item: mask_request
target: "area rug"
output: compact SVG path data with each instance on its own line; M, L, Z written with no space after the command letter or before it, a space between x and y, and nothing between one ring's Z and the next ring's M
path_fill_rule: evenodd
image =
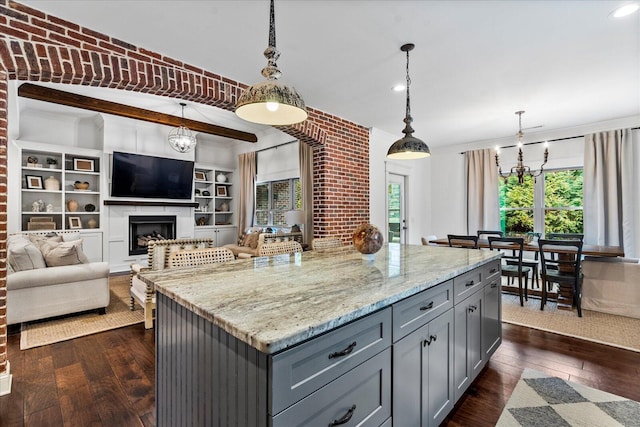
M496 426L500 427L567 426L592 426L596 427L609 426L640 426L640 403L618 396L525 368L522 375L506 405Z
M573 337L634 351L640 353L640 319L613 315L587 310L582 310L583 317L578 317L575 309L571 311L565 310L558 310L556 304L550 301L546 304L544 310L540 311L540 299L530 297L528 301L524 301L524 307L520 307L518 295L502 294L502 318L503 322L532 328Z
M100 315L95 312L91 312L59 318L47 321L27 322L21 325L20 349L23 350L63 341L104 331L139 323L144 321L143 309L137 304L134 311L129 310L129 275L122 275L110 277L110 303L106 310L106 314Z

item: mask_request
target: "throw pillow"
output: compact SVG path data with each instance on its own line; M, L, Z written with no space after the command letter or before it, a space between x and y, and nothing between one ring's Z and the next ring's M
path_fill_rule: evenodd
M30 234L28 236L29 240L37 246L42 251L42 245L50 241L53 242L59 243L63 241L63 238L55 233L51 232L46 235L42 235Z
M256 250L260 233L255 232L248 234L245 238L245 242L244 246L249 247Z
M82 239L78 239L78 240L66 242L57 242L49 241L42 245L41 250L48 267L81 264L90 262L82 250Z
M22 236L11 236L8 241L7 254L7 262L14 271L20 271L43 268L46 268L45 260L38 247L26 238Z

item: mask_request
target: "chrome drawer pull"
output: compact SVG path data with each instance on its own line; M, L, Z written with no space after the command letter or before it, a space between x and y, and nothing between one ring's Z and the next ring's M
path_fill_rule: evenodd
M351 353L355 347L357 342L353 341L348 347L341 351L332 353L328 356L330 358L328 359L335 358L345 356Z
M356 407L355 403L347 412L343 417L337 420L335 420L329 424L329 427L331 427L345 424L350 421L355 411Z
M496 288L497 286L497 282L492 283L491 286L490 284L491 288Z
M475 282L473 281L475 280L472 280L468 282L464 285L467 287L473 286Z
M432 301L425 306L422 306L421 305L420 310L423 311L429 310L433 308L434 302Z
M477 306L473 305L471 305L468 310L470 312L474 312L477 308Z
M490 274L492 274L498 271L497 270L496 268L492 268L490 271Z

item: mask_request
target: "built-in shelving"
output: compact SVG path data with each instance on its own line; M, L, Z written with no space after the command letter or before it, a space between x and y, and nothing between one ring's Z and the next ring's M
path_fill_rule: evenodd
M22 231L99 229L101 225L100 196L100 180L101 157L98 152L87 155L55 148L47 149L32 148L28 146L20 146L20 172L22 181L20 195L20 227Z

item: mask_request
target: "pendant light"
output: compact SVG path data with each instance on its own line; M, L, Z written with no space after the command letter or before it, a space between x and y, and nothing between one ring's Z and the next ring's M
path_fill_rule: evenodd
M182 110L182 121L181 126L172 130L169 134L168 141L171 147L175 150L181 153L191 152L195 147L197 143L196 138L188 128L184 124L184 109L186 105L185 103L180 103Z
M266 67L262 69L262 74L267 80L256 84L245 90L236 103L236 114L241 118L247 121L261 124L274 125L289 125L304 121L308 116L304 101L294 88L285 85L277 80L282 74L278 68L276 62L280 55L276 47L274 0L270 1L269 47L263 52L268 62Z
M406 72L406 115L404 121L405 127L402 132L406 135L392 144L387 153L387 157L391 159L416 159L430 157L430 151L427 145L421 140L413 136L414 129L411 126L412 118L410 112L410 93L409 89L411 81L409 75L409 53L416 45L409 43L400 47L401 51L406 52L407 59Z

